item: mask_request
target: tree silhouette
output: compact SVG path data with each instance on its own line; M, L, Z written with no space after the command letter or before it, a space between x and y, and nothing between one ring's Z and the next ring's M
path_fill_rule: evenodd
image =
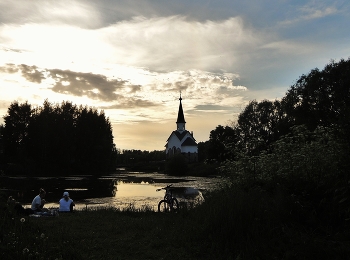
M63 101L60 105L51 103L45 99L43 106L32 109L28 103L20 104L17 101L11 104L5 117L5 124L3 132L4 143L5 161L15 163L25 167L27 172L44 172L47 174L81 172L92 172L96 173L114 169L116 149L113 141L112 128L108 118L106 118L103 111L99 112L95 109L81 106L79 108L71 103Z
M317 69L313 69L308 75L302 75L296 83L287 93L285 100L289 108L287 112L288 117L291 117L296 125L304 124L311 130L315 129L318 126L329 126L335 124L340 125L345 129L349 124L350 120L350 59L346 60L342 59L337 63L333 61L331 62L321 71Z
M16 160L25 156L26 146L29 136L29 126L31 122L32 118L32 113L33 111L30 104L27 102L20 104L17 101L12 103L8 109L8 113L4 117L5 126L3 129L3 145L5 161L10 162L15 162Z
M347 60L342 59L338 62L332 61L325 66L323 70L313 69L309 74L301 76L294 85L293 84L282 99L273 101L265 100L258 102L254 100L249 103L239 115L237 122L230 131L219 125L216 129L211 132L209 142L203 148L201 157L210 158L213 154L218 158L224 154L229 155L223 159L235 159L235 154L240 153L251 156L256 156L263 151L268 151L271 145L282 137L290 133L293 126L305 125L309 131L313 131L318 127L330 127L337 128L338 134L338 138L342 138L350 148L350 58ZM225 131L225 138L219 136ZM232 149L230 153L226 153L228 149ZM207 151L207 155L203 155L203 151ZM227 141L231 139L231 143Z

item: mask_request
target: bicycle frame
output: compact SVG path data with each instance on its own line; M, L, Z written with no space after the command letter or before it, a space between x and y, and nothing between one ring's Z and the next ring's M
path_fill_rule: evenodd
M158 189L155 191L165 190L165 194L163 200L161 200L158 204L158 211L164 211L160 209L162 206L165 212L169 211L177 211L179 206L178 200L172 195L172 190L170 187L173 185L171 184L163 188Z
M164 189L166 190L165 193L164 200L167 200L165 201L170 202L172 198L173 198L171 189L169 188Z

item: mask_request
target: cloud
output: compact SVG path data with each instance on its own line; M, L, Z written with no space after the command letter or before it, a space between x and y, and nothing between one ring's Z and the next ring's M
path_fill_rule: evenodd
M14 74L12 73L17 73L19 71L18 67L14 64L9 63L4 66L1 66L0 68L0 72L5 73Z
M6 52L12 52L21 53L25 51L20 49L7 48L1 47L3 48L0 48L1 49L5 51Z
M7 110L9 106L9 104L10 102L6 100L0 100L0 111L3 110ZM1 125L1 120L0 123Z
M292 19L286 20L280 22L280 25L289 25L309 20L318 19L329 16L337 14L339 12L336 6L324 6L323 4L319 5L315 5L313 2L300 7L298 13L297 11L298 16Z
M226 110L231 111L232 109L232 107L230 106L223 106L211 104L206 104L208 105L198 105L194 108L197 110L206 111L222 111Z
M141 91L141 86L130 84L128 81L120 79L110 79L103 75L91 73L77 72L68 70L52 69L41 69L36 66L31 66L23 64L19 65L11 64L7 64L4 66L0 67L0 72L13 74L16 73L20 73L27 81L39 84L43 83L48 88L57 93L76 96L86 96L92 99L109 102L125 98L124 95L133 94ZM135 104L143 104L139 99L131 102Z
M84 28L95 28L101 25L101 19L100 15L96 10L93 5L89 5L83 1L72 1L68 0L52 1L41 0L29 1L23 1L19 0L15 1L9 0L0 0L0 23L7 24L45 23L49 22L51 24L68 24Z
M242 86L220 86L216 91L217 94L222 96L225 97L235 96L239 94L238 90L241 91L247 91L248 89L246 87Z
M248 90L243 86L233 86L234 81L240 77L236 74L228 73L214 73L198 70L163 72L138 71L138 73L142 73L148 77L145 81L144 85L134 84L125 79L109 77L105 75L88 72L78 72L69 70L53 69L42 69L36 66L25 65L5 64L7 65L0 67L1 72L21 75L27 81L41 85L41 87L52 91L52 92L79 97L86 97L101 102L109 102L109 108L134 107L150 107L169 99L169 95L182 92L189 98L194 99L209 97L216 102L222 102L229 99L231 95L235 96L243 91ZM113 104L116 100L118 104Z
M30 82L37 83L41 83L45 78L45 76L43 70L41 70L36 66L31 66L24 64L17 65L9 63L4 66L0 67L0 72L12 74L17 73L21 73L21 74L24 78Z
M186 71L195 69L213 72L221 72L228 71L234 73L239 69L242 63L249 60L249 53L264 42L266 37L261 33L244 25L243 20L239 17L232 17L226 20L212 21L207 20L202 22L190 20L183 16L156 17L148 18L140 16L128 20L124 20L99 29L83 29L66 24L34 23L27 23L20 26L9 24L0 25L0 34L5 40L3 49L23 50L23 55L9 56L8 60L21 59L21 63L27 64L35 58L37 66L44 67L72 69L73 65L80 66L85 71L91 71L98 66L106 66L106 64L120 64L159 72Z
M134 98L122 98L122 100L117 100L120 101L116 104L114 104L107 106L101 106L102 109L124 109L143 108L156 107L160 105L161 104L156 103L151 101Z
M104 109L118 129L127 126L126 134L139 132L135 125L139 122L150 124L172 120L171 126L175 126L180 92L183 98L185 116L192 125L197 124L199 131L209 133L211 129L236 115L251 100L282 98L289 84L312 68L322 66L331 59L339 59L349 54L349 34L345 25L349 18L349 3L345 1L263 1L259 0L243 1L234 0L206 1L102 0L50 1L0 0L0 91L2 100L27 100L38 103L47 98L51 101L59 102L63 99ZM154 140L149 135L141 140Z
M75 72L67 70L51 69L53 70L48 70L50 76L55 82L52 91L67 94L71 94L77 96L87 96L91 98L106 101L111 101L116 100L121 96L115 93L117 90L125 87L126 81L113 79L114 80L109 80L106 76L97 74L89 73Z
M178 16L172 16L168 17L155 17L151 18L139 17L134 17L132 20L119 22L106 28L101 29L101 34L104 34L106 38L113 47L112 57L118 57L126 65L146 67L151 70L158 71L183 70L198 69L212 71L223 69L231 69L233 64L237 65L237 59L241 54L243 50L255 45L259 40L259 33L255 33L248 28L244 27L243 22L238 16L221 21L207 21L203 22L193 21L188 21L186 17Z
M136 80L135 74L129 73L127 78L124 70L118 70L120 66L146 71L150 73L158 73L185 72L198 70L213 73L219 76L226 76L227 72L232 73L232 78L245 80L238 84L248 86L247 79L251 79L251 73L256 73L256 65L266 70L266 64L272 64L276 67L283 66L289 63L286 59L282 62L267 63L266 60L276 56L275 50L283 54L284 48L289 43L291 49L296 41L286 43L282 46L283 41L269 32L256 30L247 25L241 17L231 17L225 20L205 21L190 20L188 17L177 15L165 17L150 17L138 16L128 20L120 21L98 29L83 29L66 25L52 26L45 24L26 24L22 26L5 26L3 33L8 39L5 43L7 47L27 51L22 55L8 57L12 61L21 58L21 63L27 64L35 58L35 65L47 68L56 68L77 71L93 72L97 74L106 75L106 70L110 70L113 75L127 80L136 86L145 84L140 80ZM168 86L161 84L165 91L184 91L194 84L191 80L202 81L206 78L192 78L172 80ZM139 87L135 87L129 91L138 91ZM249 87L255 87L251 83Z
M30 66L23 64L22 64L18 66L19 69L22 73L23 77L27 79L29 81L35 83L41 83L45 78L45 76L43 72L39 70L38 69L36 66Z
M302 17L302 19L307 20L312 19L316 19L324 17L338 13L337 7L331 6L320 7L316 6L307 5L300 8L300 9L304 14Z
M279 55L283 54L288 56L293 55L306 55L315 52L319 51L320 46L313 44L300 42L293 40L282 40L280 41L272 41L268 43L261 46L260 49L263 50L272 51L271 55Z

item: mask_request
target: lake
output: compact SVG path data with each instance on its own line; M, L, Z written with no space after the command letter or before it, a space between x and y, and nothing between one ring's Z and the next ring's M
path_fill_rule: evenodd
M38 193L40 187L44 188L47 192L46 197L46 208L58 207L58 200L61 198L64 191L68 191L71 198L76 202L76 209L83 209L95 207L104 207L109 206L124 209L131 206L137 209L145 207L156 210L158 203L164 196L164 190L157 192L156 189L162 188L169 184L173 185L173 194L181 203L194 204L204 202L206 192L217 188L224 180L218 176L208 177L195 177L191 176L183 177L170 176L158 173L150 173L128 172L121 170L115 173L96 177L89 175L80 175L65 177L4 177L0 177L0 186L7 195L11 195L18 201L22 203L25 207L29 207L32 200Z

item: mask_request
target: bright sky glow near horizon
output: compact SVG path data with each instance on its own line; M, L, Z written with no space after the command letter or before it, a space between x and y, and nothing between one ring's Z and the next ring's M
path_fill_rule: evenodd
M42 105L45 99L52 103L70 102L103 110L112 123L115 145L119 149L163 150L167 139L176 126L180 90L182 95L187 130L192 131L197 142L209 140L209 133L219 125L226 125L235 120L237 116L251 100L280 99L300 76L315 68L321 69L332 60L346 59L350 58L350 0L268 0L264 1L210 0L175 1L165 0L57 0L0 0L0 124L4 123L3 118L12 102L28 102L35 107Z

